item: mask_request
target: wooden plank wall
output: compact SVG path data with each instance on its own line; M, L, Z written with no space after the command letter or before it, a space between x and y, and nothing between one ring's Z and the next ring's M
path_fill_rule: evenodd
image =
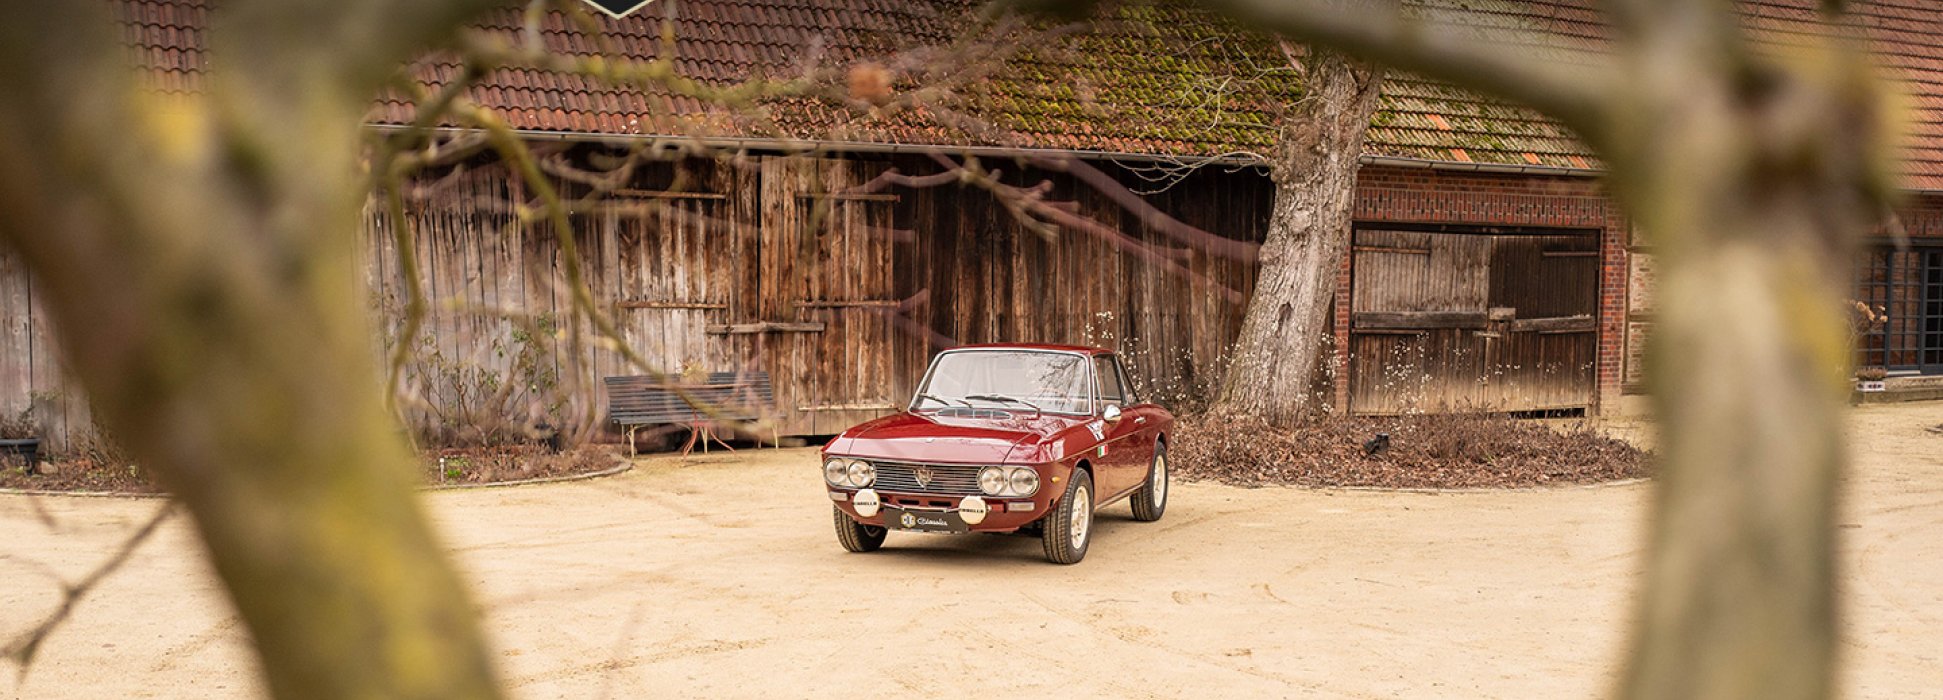
M1030 171L1009 179L1021 186L1049 180L1054 184L1046 199L1076 202L1079 212L1129 235L1203 281L1132 255L1091 233L1063 229L1048 237L1026 231L994 197L980 190L941 188L911 192L908 208L918 234L922 287L930 301L923 319L938 334L960 343L1013 342L1072 343L1116 348L1125 356L1137 388L1178 405L1203 398L1225 365L1226 351L1239 327L1242 307L1219 292L1224 287L1245 297L1254 283L1253 263L1224 260L1151 229L1104 194L1056 174ZM1166 190L1148 195L1146 201L1191 225L1230 238L1259 242L1264 236L1270 193L1265 177L1205 170Z
M906 403L932 353L956 343L1041 342L1101 345L1122 350L1139 388L1175 404L1201 397L1218 378L1228 344L1239 327L1241 307L1220 290L1244 296L1253 284L1253 264L1217 258L1145 226L1110 197L1061 174L1005 164L1007 182L1026 187L1050 180L1045 196L1106 224L1179 267L1150 264L1093 233L1062 229L1049 237L1030 232L990 192L961 185L862 193L857 188L891 167L916 176L941 167L926 157L819 158L747 155L731 161L689 160L646 167L636 188L601 201L576 205L573 218L586 280L600 304L610 308L626 343L650 365L667 371L765 369L775 377L782 434L826 435ZM510 314L569 318L572 301L558 237L543 224L519 224L514 203L532 204L529 194L488 162L419 182L409 207L413 247L432 309L415 341L422 356L512 376L519 343ZM0 410L17 411L33 397L69 395L18 261L0 256ZM1145 199L1188 224L1234 239L1261 240L1271 192L1263 176L1209 168ZM367 215L369 306L388 342L395 342L407 290L388 219L375 205ZM571 408L572 415L600 420L599 377L638 373L616 352L592 348L580 357L548 356L563 380L594 391ZM711 327L762 323L823 324L820 332L717 333ZM86 423L85 404L70 396L52 405L61 434ZM1151 183L1103 164L1128 186L1153 188Z
M0 418L13 419L26 415L51 449L63 449L73 440L87 439L93 431L89 407L82 392L72 389L56 345L51 320L20 256L0 247Z
M1351 301L1352 325L1349 342L1350 411L1380 414L1459 410L1526 411L1590 406L1595 388L1597 302L1599 271L1597 235L1488 234L1363 229L1354 233ZM1378 314L1405 322L1373 323ZM1493 309L1510 315L1500 319L1489 318ZM1547 318L1537 327L1528 322Z

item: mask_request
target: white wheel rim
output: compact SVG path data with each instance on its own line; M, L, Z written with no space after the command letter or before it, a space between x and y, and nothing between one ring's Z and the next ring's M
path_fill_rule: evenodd
M1155 506L1165 505L1168 485L1166 457L1164 452L1156 455L1152 475L1152 489L1154 496L1153 502Z
M1089 490L1083 486L1076 490L1073 499L1073 507L1070 519L1070 527L1074 549L1078 549L1084 546L1090 527L1090 522L1092 514Z

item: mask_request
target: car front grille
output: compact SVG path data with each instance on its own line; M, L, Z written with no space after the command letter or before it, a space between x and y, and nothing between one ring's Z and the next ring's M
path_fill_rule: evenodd
M978 483L978 473L984 467L969 465L934 465L898 462L873 461L876 473L875 488L880 491L921 494L974 495L981 493Z

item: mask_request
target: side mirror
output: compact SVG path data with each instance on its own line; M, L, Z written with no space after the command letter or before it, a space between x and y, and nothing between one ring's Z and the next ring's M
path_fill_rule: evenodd
M1122 417L1122 409L1117 405L1109 404L1104 409L1102 413L1102 418L1108 423L1117 423Z

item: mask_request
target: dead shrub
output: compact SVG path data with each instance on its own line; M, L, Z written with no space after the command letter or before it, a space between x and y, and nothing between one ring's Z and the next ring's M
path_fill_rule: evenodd
M1641 477L1650 474L1650 453L1599 433L1582 421L1559 425L1496 415L1436 414L1387 417L1321 416L1291 430L1274 429L1259 420L1245 417L1197 415L1180 418L1169 446L1172 466L1180 477L1252 487L1270 485L1385 487L1390 488L1492 488L1593 483ZM1370 452L1378 433L1388 434L1387 445Z

